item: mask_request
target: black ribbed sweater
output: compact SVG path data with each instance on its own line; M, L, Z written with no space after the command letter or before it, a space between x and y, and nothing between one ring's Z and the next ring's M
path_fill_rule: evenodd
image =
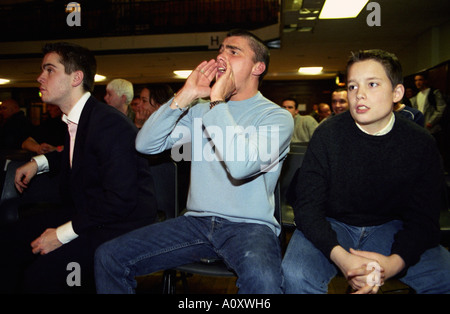
M396 114L396 120L392 130L388 134L380 136L371 136L361 131L356 125L349 112L345 112L326 121L317 128L309 144L301 169L291 185L291 190L296 192L290 196L294 208L296 225L314 245L328 257L333 247L339 244L336 235L325 218L330 217L350 225L359 226L374 226L396 219L404 221L403 229L396 234L391 253L400 255L404 260L407 267L417 262L420 256L426 249L436 246L439 242L439 219L443 181L443 171L440 157L433 137L423 128Z

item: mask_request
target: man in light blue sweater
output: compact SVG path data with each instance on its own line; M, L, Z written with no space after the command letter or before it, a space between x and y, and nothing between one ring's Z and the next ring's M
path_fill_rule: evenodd
M269 51L259 39L249 32L238 30L229 33L222 44L217 59L202 62L192 73L178 93L147 120L136 139L136 150L146 154L156 154L172 148L172 156L175 160L189 157L191 161L191 178L186 215L148 226L108 242L96 252L96 273L97 289L98 293L133 293L136 287L135 276L146 274L198 261L203 257L220 257L238 275L237 285L240 293L282 293L281 253L278 238L280 226L274 216L274 191L281 169L283 158L288 152L293 129L292 118L288 112L262 96L258 90L260 82L268 69ZM210 102L200 101L208 97ZM178 149L183 146L183 153Z

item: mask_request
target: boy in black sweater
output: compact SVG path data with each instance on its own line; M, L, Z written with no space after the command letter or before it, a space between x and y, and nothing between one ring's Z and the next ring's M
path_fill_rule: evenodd
M393 112L394 104L402 99L404 91L401 67L395 55L379 50L369 50L353 54L347 65L349 111L330 119L317 128L311 140L301 168L292 183L290 196L295 212L296 229L291 239L283 261L286 293L326 293L329 281L341 270L356 293L376 293L386 279L395 276L419 293L448 293L450 289L450 253L439 244L439 214L442 207L443 173L440 156L433 138L421 127Z

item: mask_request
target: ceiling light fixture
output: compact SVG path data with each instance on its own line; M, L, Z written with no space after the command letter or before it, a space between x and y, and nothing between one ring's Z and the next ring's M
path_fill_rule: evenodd
M179 78L186 79L192 72L192 70L176 70L178 71L173 71L174 74Z
M365 6L369 0L326 0L324 5L319 16L319 19L339 19L352 18L356 18Z
M300 67L298 71L300 74L311 75L316 75L322 73L323 67Z
M11 80L5 79L0 79L0 85L9 83L10 81Z
M309 16L307 17L300 17L297 19L302 21L305 20L316 20L317 18L317 16Z
M96 83L97 82L103 81L107 78L106 77L102 75L96 74L94 79Z

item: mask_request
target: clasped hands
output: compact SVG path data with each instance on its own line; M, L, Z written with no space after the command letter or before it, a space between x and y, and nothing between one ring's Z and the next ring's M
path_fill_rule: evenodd
M227 100L235 93L236 88L234 75L230 64L228 60L223 60L226 66L223 74L218 77L215 83L211 87L211 82L215 79L218 71L218 62L213 59L211 60L200 63L187 79L184 85L176 95L176 102L180 108L185 108L198 99L203 98L209 98L213 101L218 100ZM171 104L172 109L176 109L175 104Z
M389 278L394 276L402 270L405 265L403 260L400 256L395 254L388 256L373 252L365 251L360 251L352 249L348 252L340 246L333 247L330 257L339 268L346 278L350 286L355 290L354 294L376 294L378 291L380 286ZM378 272L377 282L373 282L371 276L374 272ZM373 264L373 262L380 266L376 269L366 266Z

